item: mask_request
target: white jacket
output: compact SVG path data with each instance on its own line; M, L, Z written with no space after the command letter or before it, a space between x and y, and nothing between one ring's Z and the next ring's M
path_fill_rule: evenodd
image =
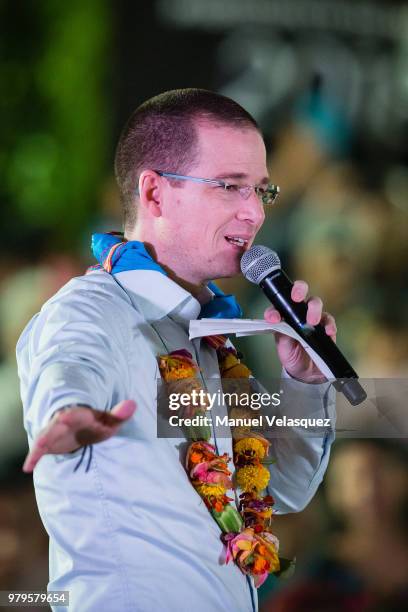
M134 398L138 407L134 416L115 437L94 446L92 460L87 472L88 455L75 472L82 451L71 454L43 456L34 472L34 482L40 515L50 538L50 590L70 590L69 612L163 611L170 612L252 612L257 610L257 596L251 579L245 577L235 565L220 564L223 546L220 540L220 530L189 481L184 468L185 440L157 438L156 404L158 371L157 355L184 348L190 351L207 378L220 378L215 351L200 339L188 341L188 323L199 316L201 306L195 298L163 274L153 271L128 271L112 276L103 271L94 271L85 276L73 279L45 304L24 330L17 347L17 354L26 429L30 445L57 409L69 404L84 404L100 410L108 410L121 400ZM303 437L275 438L271 453L277 460L270 468L270 491L276 500L275 511L279 513L299 511L310 501L323 477L327 464L333 434L318 438ZM302 414L333 416L333 402L326 385L303 385ZM215 440L219 452L232 455L231 438ZM57 607L62 612L68 607Z

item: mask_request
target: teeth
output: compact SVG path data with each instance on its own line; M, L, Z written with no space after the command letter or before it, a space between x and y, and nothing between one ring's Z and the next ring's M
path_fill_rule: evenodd
M240 246L242 246L248 242L249 241L242 238L238 237L227 236L227 240Z

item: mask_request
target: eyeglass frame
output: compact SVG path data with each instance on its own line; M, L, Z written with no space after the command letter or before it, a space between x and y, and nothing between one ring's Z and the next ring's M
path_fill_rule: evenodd
M191 180L191 181L209 184L213 184L224 188L225 192L230 187L236 187L238 192L243 199L248 199L251 191L247 191L246 197L242 192L242 189L248 190L248 188L253 189L257 196L259 197L258 189L262 189L265 193L262 196L262 202L264 206L270 207L274 205L280 193L280 186L269 183L265 188L255 185L242 185L242 186L226 182L220 179L212 179L195 177L184 175L182 175L155 170L156 173L160 176L176 180ZM265 202L264 199L268 194L273 197L271 202ZM138 194L138 189L135 190Z

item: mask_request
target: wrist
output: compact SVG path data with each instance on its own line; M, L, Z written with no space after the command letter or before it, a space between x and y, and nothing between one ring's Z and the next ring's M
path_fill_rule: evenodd
M295 369L291 370L290 368L283 366L283 372L286 373L287 377L295 380L302 383L316 385L320 385L327 382L327 378L320 372L316 372L300 371Z

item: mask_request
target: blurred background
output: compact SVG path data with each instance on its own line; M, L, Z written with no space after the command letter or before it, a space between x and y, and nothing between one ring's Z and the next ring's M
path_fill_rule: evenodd
M406 262L408 251L408 5L405 1L289 0L118 0L24 1L0 0L1 45L0 66L1 99L0 194L2 228L0 281L0 589L43 589L47 582L47 540L36 509L31 477L23 475L20 468L26 449L15 361L15 344L25 324L50 295L93 262L89 250L91 232L122 229L122 217L112 169L115 145L124 122L138 104L159 92L180 87L205 87L233 97L255 116L264 131L272 180L282 188L278 205L269 212L258 241L276 250L290 276L307 280L312 294L321 296L338 323L338 343L362 377L406 378L408 371L408 291ZM284 582L270 578L260 592L262 611L401 610L407 607L407 476L406 449L403 441L355 440L337 443L324 487L308 509L286 518L286 537L298 554L298 573ZM270 337L258 336L239 343L251 368L261 377L279 372ZM224 290L236 293L248 318L261 317L267 304L260 291L240 277L219 283Z

